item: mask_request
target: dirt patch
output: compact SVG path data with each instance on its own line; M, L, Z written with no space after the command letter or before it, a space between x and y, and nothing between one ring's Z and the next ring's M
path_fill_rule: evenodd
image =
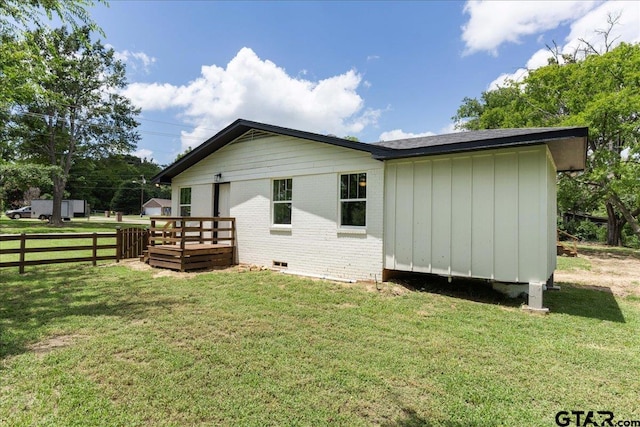
M181 272L168 269L156 268L153 267L136 259L127 259L125 260L121 260L119 264L125 266L133 270L140 271L148 271L153 273L153 278L169 277L185 279L197 275L209 273L213 271L218 271L241 272L245 271L246 266L233 266L226 268L221 268L213 270L203 270L187 272ZM119 265L117 264L111 264L114 265Z
M575 284L589 287L593 289L610 292L617 296L626 296L631 295L640 296L640 259L629 257L623 257L616 255L599 254L597 255L580 255L580 257L588 261L591 265L591 270L583 270L577 269L562 271L556 271L554 277L556 282Z
M70 346L77 342L78 338L79 339L83 337L80 335L62 335L58 336L50 337L42 341L35 343L28 347L30 350L39 355L44 355L49 353L57 349L69 347Z
M197 275L211 273L212 271L221 272L229 272L242 273L269 270L269 268L261 266L243 264L212 270L203 270L187 272L182 272L166 269L154 268L136 259L120 260L120 264L137 271L149 271L153 274L153 278L169 277L174 278L185 279ZM412 291L395 283L384 282L361 281L356 283L340 282L334 282L347 287L357 287L366 291L391 296L401 296ZM310 280L328 280L326 279L319 279L304 277Z

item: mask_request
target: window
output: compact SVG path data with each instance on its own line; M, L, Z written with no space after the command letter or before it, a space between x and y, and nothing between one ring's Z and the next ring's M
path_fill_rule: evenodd
M366 173L357 173L353 174L346 174L340 175L340 226L355 226L362 227L366 226L366 190L367 184Z
M180 216L191 216L191 187L180 188L180 193L179 206Z
M277 179L273 181L273 210L272 208L273 216L273 225L291 225L292 201L292 179Z

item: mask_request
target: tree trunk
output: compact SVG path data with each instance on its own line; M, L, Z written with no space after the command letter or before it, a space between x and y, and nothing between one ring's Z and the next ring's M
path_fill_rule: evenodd
M53 204L52 215L50 221L51 225L61 226L63 225L61 208L62 202L64 195L64 190L66 185L66 181L63 177L57 176L53 176Z
M610 202L616 206L621 212L624 218L631 228L634 234L640 238L640 224L633 214L627 207L622 200L615 194L610 195Z
M605 205L606 205L608 219L607 222L607 240L606 244L612 246L620 246L621 242L621 237L622 225L620 219L615 211L613 204L608 200Z

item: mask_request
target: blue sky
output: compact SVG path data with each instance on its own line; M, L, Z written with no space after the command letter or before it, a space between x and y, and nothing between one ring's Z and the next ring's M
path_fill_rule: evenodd
M521 77L527 68L543 66L548 55L545 46L554 42L567 51L575 48L579 38L597 41L595 29L605 29L607 14L621 14L620 23L614 30L620 41L640 42L640 2L612 1L509 2L505 1L311 2L120 1L112 0L109 7L97 6L92 10L93 19L106 31L105 41L127 65L129 85L125 92L142 110L138 154L166 165L188 146L196 146L239 117L323 134L352 135L366 142L454 131L451 119L465 96L476 97L506 77Z

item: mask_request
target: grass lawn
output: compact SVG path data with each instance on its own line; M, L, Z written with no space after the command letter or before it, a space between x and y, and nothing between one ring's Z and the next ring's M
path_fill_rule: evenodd
M580 257L574 257L558 256L556 269L561 271L576 270L574 269L583 270L590 270L591 266L590 262L584 258Z
M108 232L113 231L118 227L144 227L144 224L137 224L111 221L107 221L100 218L92 217L90 221L85 218L74 218L70 221L65 221L61 227L53 226L49 225L46 221L41 221L37 219L24 219L14 220L0 215L0 234L40 233L78 233L101 232Z
M0 270L0 425L128 426L167 425L256 425L517 426L555 425L554 416L559 410L613 411L617 419L640 419L640 301L579 287L563 286L563 291L544 295L552 313L546 316L527 314L511 303L488 303L431 292L412 292L395 285L349 285L303 279L270 272L213 272L197 274L158 274L158 270L138 270L112 263L95 268L80 263L72 269L56 266L40 267L21 276L11 269Z
M601 254L614 255L626 257L640 258L640 250L631 248L624 247L620 247L608 246L600 244L579 244L577 246L579 254Z

